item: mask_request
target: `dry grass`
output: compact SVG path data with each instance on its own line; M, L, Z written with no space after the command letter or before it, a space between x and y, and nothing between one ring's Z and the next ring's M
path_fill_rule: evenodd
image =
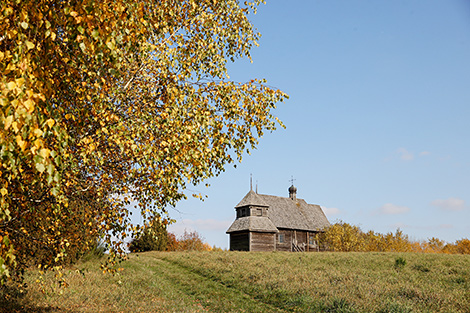
M409 253L295 253L183 252L151 252L131 256L130 260L122 265L124 270L115 276L101 274L98 269L99 263L95 261L80 264L67 272L67 280L70 285L62 294L55 292L40 293L38 286L32 283L37 278L38 272L33 272L26 278L31 285L28 295L2 304L11 311L22 312L375 312L379 313L392 312L470 312L470 255L417 254Z

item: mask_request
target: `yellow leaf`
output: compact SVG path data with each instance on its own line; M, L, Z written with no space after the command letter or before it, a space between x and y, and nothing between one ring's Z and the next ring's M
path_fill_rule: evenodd
M16 135L16 140L18 145L21 149L23 152L26 147L27 143L27 142L22 140L22 138L19 134L17 137Z
M26 108L29 113L32 113L34 110L34 101L31 100L31 99L27 99L29 100L26 100L23 104Z
M44 95L42 94L36 94L36 98L37 97L43 101L46 101L46 99Z
M48 119L46 122L46 124L50 127L48 128L52 128L55 123L56 122L52 119Z
M2 188L1 190L0 188L0 192L2 196L5 196L8 192L6 188Z
M19 103L18 99L13 99L15 100L11 101L11 105L15 108L17 108L19 104Z
M35 146L32 146L30 149L30 150L33 155L36 154L36 150L39 149Z
M38 128L33 131L33 133L37 136L35 137L39 137L42 136L43 132L41 129Z
M13 81L12 81L8 83L7 86L9 90L14 90L12 89L16 88L16 83Z
M29 50L33 49L35 47L34 43L31 42L27 40L25 42L28 49Z
M14 128L15 133L17 133L21 127L17 121L14 121L12 124L13 130Z
M4 129L7 130L8 130L8 129L11 125L13 120L13 116L11 115L7 117L4 122Z
M36 139L34 142L34 144L38 149L43 146L43 141L40 139Z
M16 86L20 88L24 85L25 79L22 77L19 78L15 80L16 84Z
M49 149L45 148L44 148L42 149L41 149L39 154L44 158L48 158L50 154L51 151Z

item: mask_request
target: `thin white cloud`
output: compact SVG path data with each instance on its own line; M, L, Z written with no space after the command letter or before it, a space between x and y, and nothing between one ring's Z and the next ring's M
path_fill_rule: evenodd
M401 160L406 161L410 161L414 159L414 154L405 149L406 148L400 147L402 148L397 149L397 153L398 153Z
M379 208L379 212L383 214L389 214L387 215L398 214L402 214L407 212L410 211L410 208L403 206L396 205L389 203L386 204Z
M454 225L450 224L441 224L437 227L441 229L450 229L454 228Z
M327 216L334 215L336 215L340 213L340 210L337 208L331 208L321 207L324 212Z
M412 161L415 159L415 153L412 152L403 147L400 147L390 156L384 159L387 162L395 159L398 158L399 160L407 162ZM420 157L425 157L431 154L431 152L427 151L422 151L416 154Z
M431 202L431 206L432 205L442 210L447 211L460 211L464 209L465 207L465 202L463 199L455 198L451 198L453 197L446 199L437 199Z
M230 226L233 221L222 220L208 219L199 219L195 220L187 219L182 220L177 222L169 226L169 231L178 234L182 234L185 230L190 231L195 230L199 232L212 231L221 231L225 232Z

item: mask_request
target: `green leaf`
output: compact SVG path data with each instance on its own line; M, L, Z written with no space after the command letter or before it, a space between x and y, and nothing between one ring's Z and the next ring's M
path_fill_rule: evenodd
M94 29L91 34L94 39L98 39L99 37L99 31L96 29Z

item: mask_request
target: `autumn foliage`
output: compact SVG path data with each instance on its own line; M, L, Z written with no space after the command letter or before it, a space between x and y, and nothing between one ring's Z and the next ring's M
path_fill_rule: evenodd
M210 251L214 249L208 244L204 242L204 238L200 234L195 231L189 231L185 230L183 234L178 237L171 233L169 234L173 235L174 240L170 246L169 244L167 251Z
M256 11L256 4L233 1L165 0L161 1L143 0L64 0L4 0L0 4L0 278L10 277L31 264L50 268L72 260L100 236L105 236L112 256L122 252L120 241L112 242L111 238L123 238L140 232L139 226L131 225L127 207L133 200L141 210L145 222L159 215L166 220L167 208L186 196L186 186L219 174L227 164L241 159L244 153L255 147L263 132L274 130L279 123L272 113L276 103L287 97L284 93L266 86L263 80L254 79L241 83L229 80L226 63L240 57L250 58L250 50L259 37L246 16Z
M395 233L382 234L372 231L364 232L357 226L340 221L330 226L324 232L317 234L317 240L322 250L326 251L353 252L408 252L431 253L466 254L470 254L470 239L465 239L457 240L454 244L445 242L437 238L432 237L426 241L419 242L410 240L408 235L405 234L398 228Z

